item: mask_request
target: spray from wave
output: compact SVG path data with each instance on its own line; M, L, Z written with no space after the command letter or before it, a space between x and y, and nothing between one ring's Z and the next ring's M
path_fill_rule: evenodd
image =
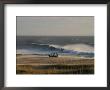
M90 46L91 45L81 44L73 44L61 46L59 45L51 45L53 44L49 45L49 47L61 48L62 49L74 51L83 52L94 52L94 47Z

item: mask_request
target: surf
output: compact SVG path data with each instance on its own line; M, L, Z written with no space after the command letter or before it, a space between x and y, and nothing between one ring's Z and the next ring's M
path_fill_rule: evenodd
M52 44L48 46L51 47L52 47L61 49L74 51L83 52L89 52L87 53L91 52L94 52L94 47L91 46L86 44L70 44L62 46L60 45L55 45Z

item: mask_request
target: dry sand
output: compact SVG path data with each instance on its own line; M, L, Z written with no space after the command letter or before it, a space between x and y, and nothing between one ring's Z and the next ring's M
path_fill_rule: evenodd
M51 57L45 56L31 55L17 55L17 63L16 61L17 65L48 65L49 63L49 65L53 64L51 65L56 64L61 64L65 65L63 64L68 65L68 64L71 65L71 64L74 65L79 64L77 65L81 64L80 65L88 64L86 65L94 64L94 59L88 58L73 57L69 56L61 57Z

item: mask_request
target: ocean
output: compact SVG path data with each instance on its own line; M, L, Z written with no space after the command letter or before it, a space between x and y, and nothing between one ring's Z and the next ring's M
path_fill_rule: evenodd
M85 57L89 57L93 58L94 56L94 36L17 36L16 39L17 37L16 44L16 53L19 54L30 54L43 55L47 55L51 53L59 53L57 54L63 56L65 55L70 56L68 55L75 56Z

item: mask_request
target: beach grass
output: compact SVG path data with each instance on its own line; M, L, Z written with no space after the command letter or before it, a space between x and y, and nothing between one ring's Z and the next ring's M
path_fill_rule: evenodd
M32 65L17 65L17 69L16 73L19 74L94 74L94 66L92 65L40 65L36 66Z

